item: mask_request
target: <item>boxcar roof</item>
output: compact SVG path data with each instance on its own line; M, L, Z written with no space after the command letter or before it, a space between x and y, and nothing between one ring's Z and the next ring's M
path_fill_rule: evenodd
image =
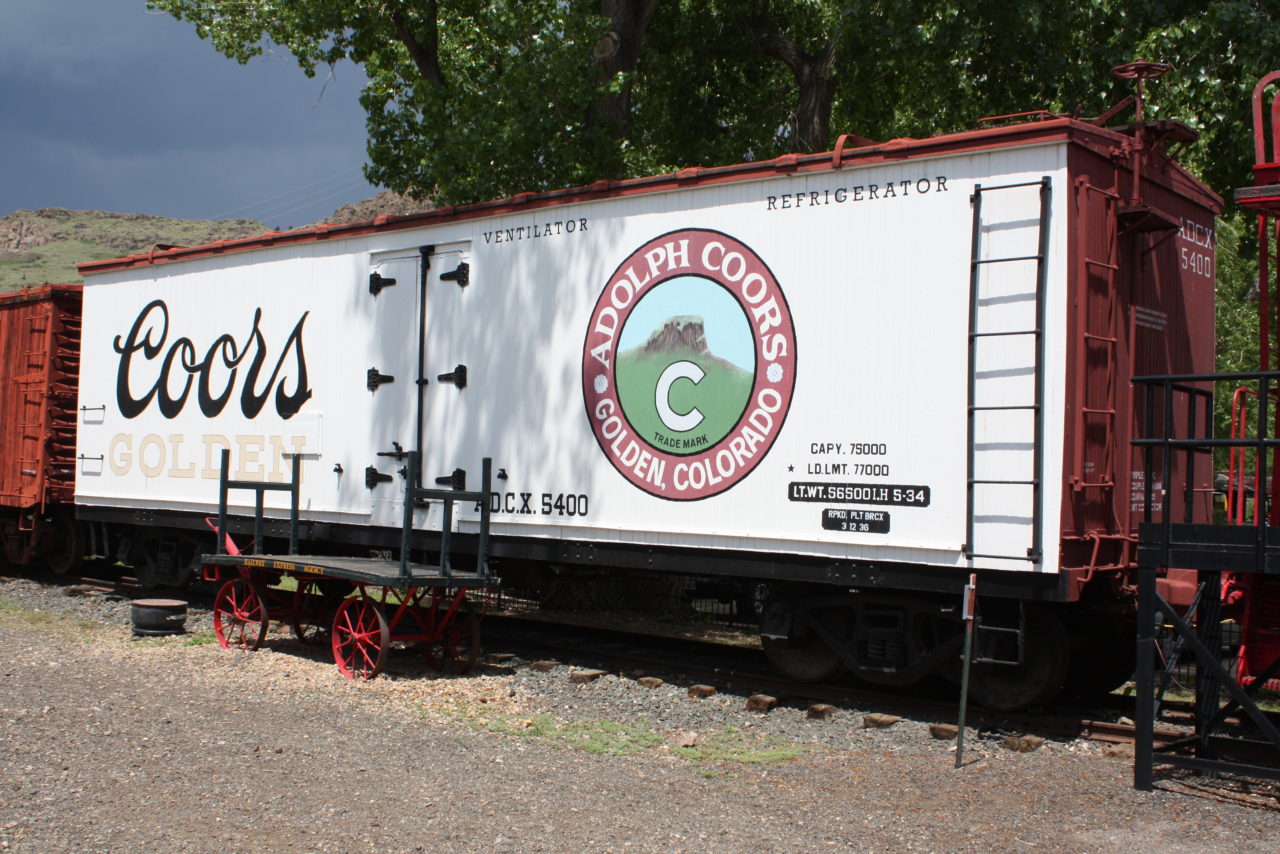
M603 180L584 186L536 193L526 192L505 199L466 205L448 206L425 212L396 216L383 215L366 222L324 225L186 247L153 247L149 252L78 264L79 271L86 275L275 246L319 241L427 226L438 223L498 216L567 204L654 193L707 185L753 180L787 174L803 174L919 158L1066 141L1109 156L1132 135L1132 127L1109 129L1068 117L1052 117L1041 120L948 134L922 139L902 138L880 143L845 145L851 137L841 136L834 151L815 154L788 154L769 160L714 167L691 167L663 175L620 180ZM1172 190L1215 212L1221 211L1222 198L1171 159L1168 182ZM1195 139L1195 133L1179 121L1144 122L1144 128L1155 138ZM1159 173L1144 173L1148 181Z
M0 293L0 305L12 305L39 302L49 299L53 294L60 292L72 292L81 290L83 285L75 284L42 283L35 286L29 286L16 291L5 293Z

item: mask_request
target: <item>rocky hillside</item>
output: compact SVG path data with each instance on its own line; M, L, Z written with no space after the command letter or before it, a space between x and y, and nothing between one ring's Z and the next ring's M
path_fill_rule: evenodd
M391 191L385 191L370 199L344 206L338 209L332 216L321 221L324 224L345 224L369 221L381 215L398 216L432 210L434 206L428 201L418 201Z
M56 208L19 210L0 218L0 293L43 282L73 283L82 281L74 266L79 262L106 259L149 250L153 245L175 245L188 246L261 234L271 229L254 220L189 221L139 214L118 214L94 210L78 211ZM367 221L382 215L403 215L432 209L429 202L420 202L388 191L375 197L340 208L322 224L341 224Z
M75 211L57 208L18 210L0 219L0 293L43 282L75 283L81 280L74 265L78 262L105 259L146 251L154 245L192 245L259 234L269 230L264 224L250 220L192 221L136 214L118 214L100 211Z

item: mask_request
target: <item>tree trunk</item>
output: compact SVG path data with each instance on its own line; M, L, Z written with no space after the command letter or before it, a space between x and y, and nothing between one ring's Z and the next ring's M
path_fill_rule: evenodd
M424 18L419 28L415 29L401 5L396 2L388 2L385 8L391 20L397 38L405 47L423 79L442 92L446 89L446 82L439 62L438 7L436 0L428 0L424 5Z
M767 56L781 60L792 70L798 89L797 105L791 117L790 126L796 149L803 153L821 152L829 149L829 126L831 109L836 87L836 74L833 66L837 44L832 38L818 54L809 54L794 40L776 31L765 15L748 18L748 24L757 48Z
M633 72L637 65L645 32L659 0L601 0L601 14L610 20L611 29L603 34L594 53L604 79L609 80L618 74ZM611 139L622 140L630 138L631 124L631 84L628 80L617 92L604 94L592 108L588 121L606 128Z

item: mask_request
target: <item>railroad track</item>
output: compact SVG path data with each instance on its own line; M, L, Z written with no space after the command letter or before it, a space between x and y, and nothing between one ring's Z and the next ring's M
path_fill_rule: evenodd
M909 718L953 723L959 715L956 696L920 696L917 689L896 691L854 682L804 683L782 678L767 672L762 651L713 642L655 636L526 618L491 615L486 620L485 635L490 646L499 640L573 663L621 671L664 673L696 682L766 694L782 699L811 701L889 710ZM1133 724L1116 718L1132 714L1132 707L1121 708L1123 701L1105 699L1088 709L1065 706L1049 712L993 712L970 705L967 724L981 731L1036 734L1056 738L1080 738L1112 744L1132 744L1136 736ZM1193 735L1191 704L1170 700L1164 707L1187 724L1157 726L1154 742L1157 749L1173 745ZM1258 758L1249 741L1218 738L1213 743L1223 751L1254 760Z
M115 580L82 576L78 577L66 576L61 579L68 587L110 595L134 597L142 593L142 588L137 585L136 579L124 580Z
M102 594L130 598L164 595L180 595L184 598L196 601L207 599L209 604L213 596L204 594L196 588L177 591L169 588L149 589L142 586L136 577L122 574L118 575L95 574L97 575L80 574L82 575L45 576L42 580L88 591L94 591Z

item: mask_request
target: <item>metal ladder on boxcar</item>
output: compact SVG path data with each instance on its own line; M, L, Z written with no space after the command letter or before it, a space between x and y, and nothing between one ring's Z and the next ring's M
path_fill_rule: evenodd
M53 324L52 307L37 303L30 306L22 321L24 332L21 356L22 373L14 377L22 407L19 424L19 454L17 460L21 481L17 497L20 502L43 505L40 471L45 462L42 450L46 417L45 391L49 356L49 335ZM19 531L34 531L34 519L26 513L19 515Z
M56 502L71 503L74 495L74 473L76 461L76 404L80 358L81 317L73 316L55 301L50 320L52 335L47 353L49 361L47 395L46 481L45 490L47 499Z
M1082 429L1075 439L1074 469L1069 478L1072 490L1114 489L1116 485L1114 438L1117 414L1116 397L1116 374L1118 335L1115 292L1118 258L1116 209L1120 199L1118 194L1080 179L1077 184L1080 207L1080 231L1086 241L1095 234L1103 235L1105 257L1094 257L1087 243L1081 259L1086 282L1099 284L1106 315L1098 322L1091 297L1098 291L1091 286L1084 298L1077 301L1077 326L1080 345L1077 351L1076 409ZM1095 425L1101 430L1102 465L1089 466L1085 461L1086 433ZM1099 197L1102 207L1102 228L1095 230L1090 215L1089 193ZM1105 367L1099 371L1090 371L1090 361L1101 361ZM1097 389L1092 382L1099 375L1105 378L1103 388Z
M1051 178L1046 176L1039 180L986 187L976 184L971 199L973 218L970 269L968 364L966 530L963 556L969 560L980 558L1038 562L1042 556L1044 399L1045 295L1047 276L1048 228L1051 194ZM1035 252L1000 257L983 257L984 244L983 195L1029 187L1039 187L1039 211ZM1030 542L1023 553L1002 553L983 550L977 546L978 491L985 488L1030 490ZM998 477L1001 472L989 473L979 457L979 419L998 413L1009 414L1023 411L1031 415L1031 470L1027 478ZM983 307L1021 299L1020 294L1009 297L983 297L982 288L984 271L995 265L1035 262L1034 285L1034 320L1031 328L983 329L982 324ZM980 403L979 384L983 379L998 379L1022 372L1019 368L990 371L985 378L979 368L984 344L1022 339L1032 341L1032 401ZM1026 451L1028 442L985 443L994 446L983 450Z
M23 475L30 479L30 494L24 491L20 494L43 511L47 501L71 501L72 491L56 474L67 474L74 470L76 427L74 416L75 385L67 380L78 375L80 320L65 315L52 300L47 304L35 304L23 320L27 328L22 353L24 373L15 378L23 404L22 419L19 424L21 449L18 461ZM20 522L20 529L29 528Z
M1132 427L1119 421L1119 348L1123 322L1145 324L1141 308L1135 308L1132 320L1123 317L1117 292L1121 197L1115 189L1097 186L1082 177L1075 182L1075 200L1082 245L1078 273L1086 288L1076 303L1074 410L1075 414L1068 485L1094 516L1077 537L1094 542L1087 567L1089 575L1100 569L1118 569L1130 565L1136 545L1132 532L1132 501L1119 502L1121 479L1133 470L1131 457L1123 457L1117 448L1127 447L1127 438L1117 442L1117 434ZM1097 508L1106 508L1101 519Z

